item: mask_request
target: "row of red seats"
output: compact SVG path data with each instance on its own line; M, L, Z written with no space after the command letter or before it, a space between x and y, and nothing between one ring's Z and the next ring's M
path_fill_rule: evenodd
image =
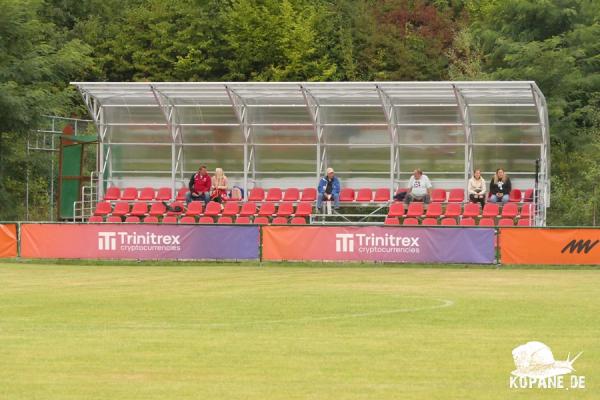
M479 203L467 203L463 208L461 203L448 203L444 209L441 203L430 203L425 211L424 203L418 202L414 202L410 203L407 210L405 210L404 204L399 202L391 204L388 214L389 217L426 217L437 218L442 216L454 218L460 216L468 218L482 217L487 218L495 218L499 216L505 218L515 218L519 216L525 218L529 218L532 214L533 208L533 204L523 204L521 208L515 203L506 203L500 209L500 205L496 203L486 203L482 210Z
M182 216L179 218L176 216L165 216L159 220L158 216L147 216L143 219L138 216L129 215L124 219L120 216L111 215L107 217L106 222L102 216L95 215L89 218L87 222L94 223L100 223L104 222L111 223L139 223L143 221L144 223L187 224L214 224L215 220L209 216L202 216L197 219L193 216ZM234 220L232 216L221 216L216 221L217 224L247 224L266 225L270 224L281 225L285 225L289 223L293 225L302 225L306 224L306 218L297 216L290 218L280 216L272 218L271 222L269 222L269 217L261 216L257 216L252 219L248 216L239 216Z
M502 218L496 223L495 218L481 218L477 224L475 218L461 218L458 223L456 218L446 217L439 220L436 218L425 218L421 220L420 225L427 226L433 226L437 225L448 226L485 226L489 227L498 226L502 227L515 226L515 218ZM410 217L406 217L402 222L402 225L419 225L419 219ZM386 217L384 224L387 225L399 225L400 222L399 218L393 217ZM516 224L518 226L530 226L532 222L527 218L520 218Z
M186 208L185 203L176 201L170 205L171 210L182 210L180 211L167 211L166 206L162 203L157 203L135 202L132 207L127 201L117 201L113 209L112 202L105 201L97 204L94 214L96 216L105 216L110 215L119 217L126 216L135 216L139 217L148 216L171 216L183 214L183 215L194 217L202 215L212 217L221 215L230 217L235 216L272 216L287 217L291 216L306 217L311 215L313 210L312 203L306 202L300 202L296 205L292 202L282 202L277 206L273 203L263 203L259 209L255 202L247 202L241 205L236 201L229 201L222 205L216 202L209 202L204 210L204 203L200 201L191 202Z

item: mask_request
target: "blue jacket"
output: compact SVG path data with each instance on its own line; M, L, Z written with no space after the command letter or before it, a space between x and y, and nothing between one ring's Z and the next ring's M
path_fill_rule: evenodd
M333 177L332 188L332 194L338 196L340 192L340 180L335 176ZM327 187L327 181L326 177L322 177L319 182L317 190L321 194L325 193L326 185Z

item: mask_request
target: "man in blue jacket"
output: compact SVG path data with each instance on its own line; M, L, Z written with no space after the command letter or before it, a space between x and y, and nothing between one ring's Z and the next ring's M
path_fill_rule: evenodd
M317 203L317 209L321 209L323 201L334 201L334 209L338 209L339 207L340 182L338 178L334 176L334 172L333 168L328 168L326 172L326 176L320 179L317 190L318 190Z

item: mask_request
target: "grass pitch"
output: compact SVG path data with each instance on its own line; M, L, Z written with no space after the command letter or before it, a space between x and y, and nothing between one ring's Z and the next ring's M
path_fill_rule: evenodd
M595 399L600 391L600 270L401 268L366 265L343 268L330 264L311 266L204 265L135 266L14 264L0 264L0 399L441 399ZM509 375L514 368L511 349L533 339L549 344L556 359L565 360L568 353L584 352L575 364L576 374L586 376L586 390L509 389Z

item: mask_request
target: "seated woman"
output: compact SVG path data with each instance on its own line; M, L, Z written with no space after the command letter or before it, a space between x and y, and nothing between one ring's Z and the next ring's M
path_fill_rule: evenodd
M481 169L475 169L473 177L470 178L468 182L468 192L470 201L474 203L480 203L482 207L485 203L486 193L486 185L485 181L481 176Z
M507 203L509 200L509 195L511 191L511 182L509 178L503 169L499 168L494 176L491 181L490 186L490 201L494 203L498 202Z
M228 183L226 175L224 173L222 168L215 168L215 174L211 181L212 182L211 193L211 201L213 201L221 203L227 201L228 197L227 195L228 187Z

